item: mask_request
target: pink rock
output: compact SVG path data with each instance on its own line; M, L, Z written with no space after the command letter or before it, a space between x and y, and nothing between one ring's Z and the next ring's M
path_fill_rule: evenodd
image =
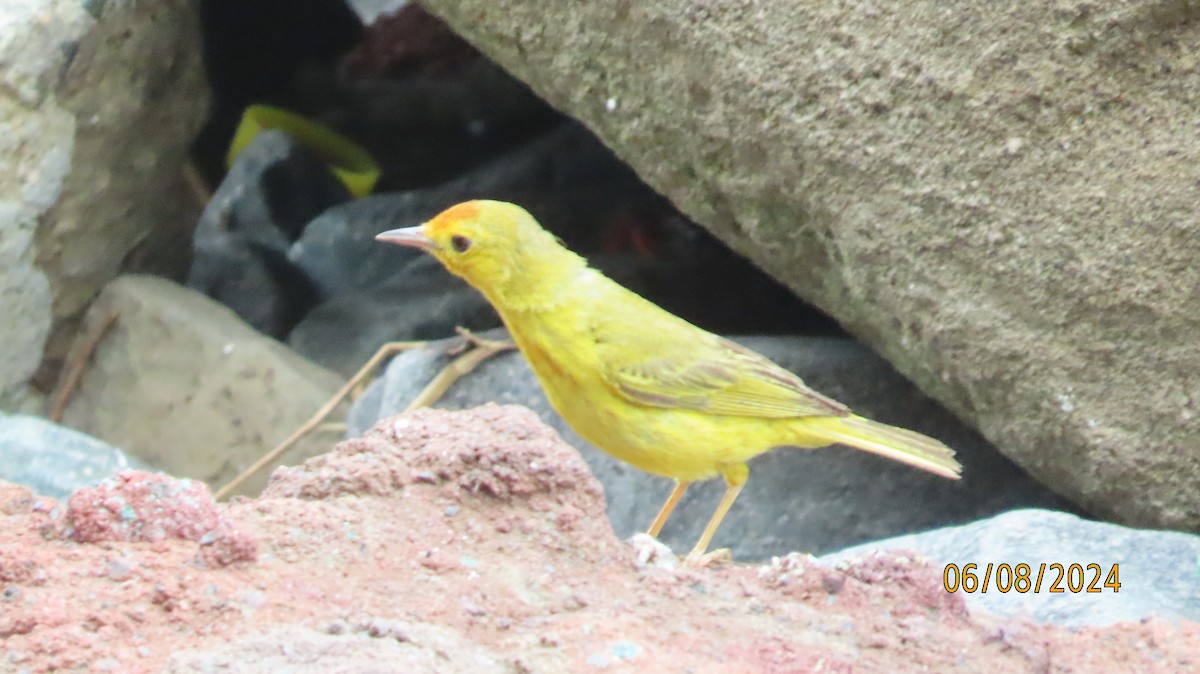
M616 538L605 516L602 492L579 456L524 408L486 406L462 412L425 410L383 421L371 431L297 467L277 471L266 493L255 500L216 505L198 486L135 472L72 499L68 510L75 533L71 539L39 534L52 515L32 509L0 519L0 585L7 600L0 604L0 630L8 660L33 673L106 666L121 672L263 671L490 672L687 671L712 674L907 671L1068 672L1099 671L1183 672L1200 670L1200 626L1152 620L1100 629L1070 630L968 612L956 595L945 594L937 568L897 552L828 567L805 555L790 555L764 565L732 564L699 570L637 563L637 549ZM257 549L256 563L228 565ZM147 542L147 526L166 537Z
M66 515L70 537L77 542L122 541L153 541L168 538L198 540L207 533L216 529L220 521L220 516L207 486L199 482L140 471L123 471L95 486L78 490L69 498Z

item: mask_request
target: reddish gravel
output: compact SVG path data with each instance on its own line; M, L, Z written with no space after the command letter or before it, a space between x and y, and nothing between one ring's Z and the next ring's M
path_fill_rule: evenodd
M67 507L0 483L0 671L223 672L635 672L1101 672L1106 671L1183 672L1200 670L1200 626L1152 621L1076 631L969 613L957 596L944 593L938 571L920 560L889 553L832 569L798 554L764 565L733 565L702 570L676 569L651 545L617 541L605 518L602 491L577 453L523 408L488 406L465 412L421 411L383 421L376 429L296 468L279 470L260 498L215 506L201 485L134 472L73 496Z

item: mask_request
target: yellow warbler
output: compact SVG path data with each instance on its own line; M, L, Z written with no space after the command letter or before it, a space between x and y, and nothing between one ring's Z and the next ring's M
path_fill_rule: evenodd
M808 388L799 377L751 350L692 325L610 280L563 246L521 207L504 202L479 200L453 206L423 225L383 232L377 240L424 249L482 293L496 309L539 380L552 406L581 436L613 456L650 473L675 479L676 485L647 532L655 537L690 483L721 475L727 490L686 562L703 565L711 538L748 478L748 459L779 446L814 448L839 443L881 455L954 480L962 472L949 447L931 438L854 415L845 406Z

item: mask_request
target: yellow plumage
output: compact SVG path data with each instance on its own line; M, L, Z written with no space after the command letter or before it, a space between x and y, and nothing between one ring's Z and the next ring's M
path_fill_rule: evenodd
M726 494L688 561L700 562L715 530L749 475L746 460L779 446L815 448L840 443L891 458L948 478L957 478L961 470L950 449L935 439L853 415L846 407L809 389L798 377L760 355L678 318L588 267L584 259L564 248L523 209L505 202L475 201L454 206L423 225L379 234L380 240L423 248L485 295L496 309L537 376L554 408L581 436L617 458L646 471L677 480L677 487L649 529L656 535L688 483L721 475L727 483Z

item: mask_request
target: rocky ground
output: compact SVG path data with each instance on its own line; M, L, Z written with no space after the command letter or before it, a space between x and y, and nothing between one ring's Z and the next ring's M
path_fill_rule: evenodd
M0 486L0 637L4 643L0 671L241 672L575 672L602 671L699 672L921 671L1058 672L1103 671L1184 672L1200 667L1200 625L1152 618L1137 623L1073 630L974 612L942 589L940 566L899 552L871 555L830 566L797 554L760 565L735 564L705 569L679 569L664 549L619 541L606 520L603 492L577 452L523 408L488 406L464 412L421 411L385 420L375 429L295 468L279 469L260 498L216 505L199 483L129 472L59 503L11 485Z

